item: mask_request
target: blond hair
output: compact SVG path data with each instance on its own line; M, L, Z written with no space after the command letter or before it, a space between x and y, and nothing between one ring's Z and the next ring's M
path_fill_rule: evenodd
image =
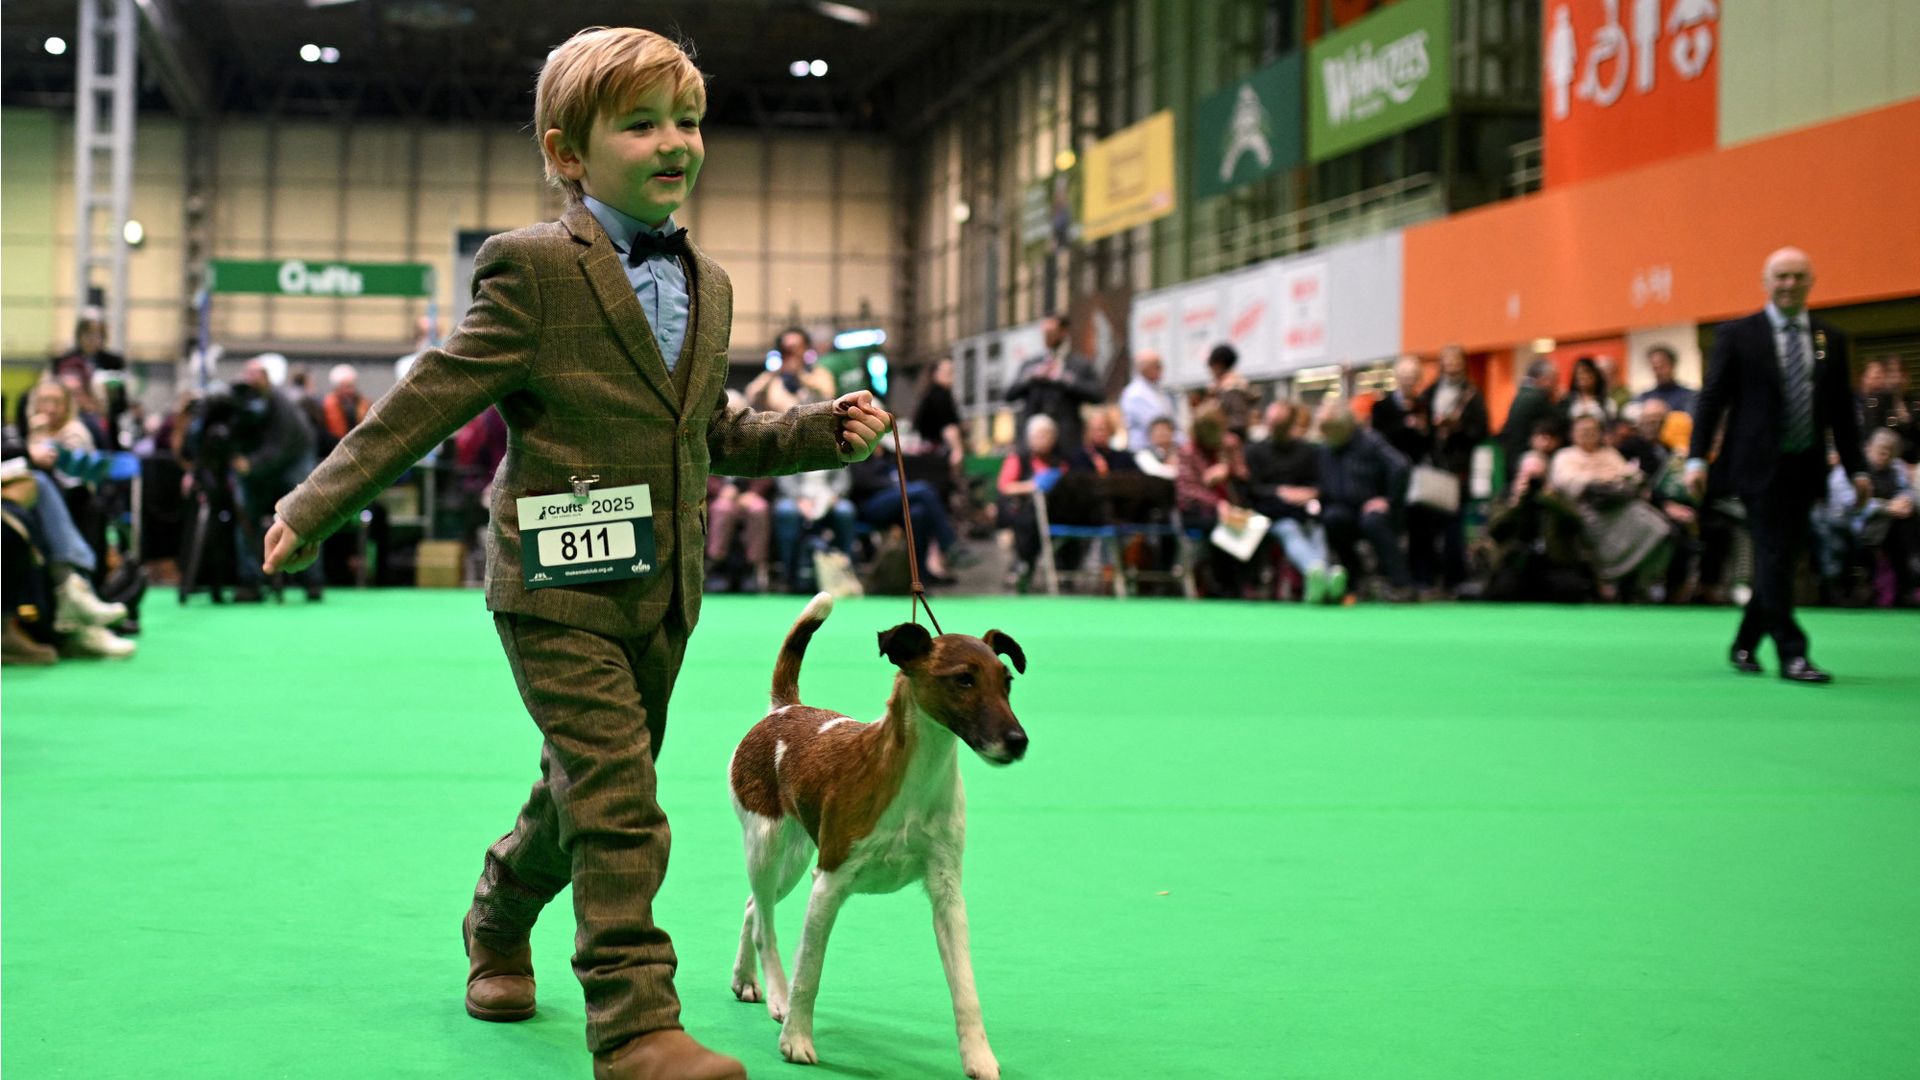
M635 28L590 27L577 33L550 53L536 81L534 135L541 147L547 181L565 190L573 202L584 195L580 183L560 176L544 145L545 132L558 128L563 142L577 153L584 151L593 125L600 116L628 111L642 97L663 87L670 89L676 106L689 106L704 115L707 101L705 79L685 47L654 32Z

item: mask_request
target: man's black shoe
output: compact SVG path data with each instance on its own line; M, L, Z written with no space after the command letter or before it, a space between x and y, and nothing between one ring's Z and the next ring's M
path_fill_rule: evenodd
M313 585L305 586L305 597L308 602L318 602L322 600L324 595L322 587Z
M1764 671L1752 649L1736 648L1731 650L1729 657L1730 662L1736 671L1745 674L1758 674Z
M242 585L234 588L231 599L236 603L259 603L263 601L262 590L256 586Z
M1832 682L1832 676L1814 665L1804 657L1789 659L1782 666L1781 676L1784 680L1815 684L1823 684Z

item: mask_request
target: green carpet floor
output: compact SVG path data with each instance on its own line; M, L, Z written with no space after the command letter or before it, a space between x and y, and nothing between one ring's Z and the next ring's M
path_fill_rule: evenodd
M1449 1078L1865 1078L1920 1076L1920 618L1886 613L1808 613L1817 658L1843 678L1825 690L1736 677L1722 663L1732 612L1443 606L1341 610L1137 600L980 598L939 603L948 630L1012 632L1031 659L1014 703L1034 742L1027 761L1000 771L969 757L968 898L987 1030L1009 1080L1154 1077ZM507 828L536 771L537 747L477 593L333 593L322 606L181 609L157 595L134 661L6 672L4 683L4 1060L6 1078L586 1077L582 1007L569 968L571 912L564 899L535 932L542 1011L530 1023L491 1026L464 1016L458 925L485 847ZM776 1025L727 991L746 885L723 772L731 747L763 710L771 661L798 599L712 597L679 685L660 775L676 843L658 915L677 940L687 1027L765 1076L959 1077L951 1014L922 893L853 899L832 938L817 1017L818 1073L779 1061ZM844 603L814 643L801 686L809 703L877 716L891 671L875 656L874 631L903 620L908 604L893 598ZM780 910L790 963L805 893Z

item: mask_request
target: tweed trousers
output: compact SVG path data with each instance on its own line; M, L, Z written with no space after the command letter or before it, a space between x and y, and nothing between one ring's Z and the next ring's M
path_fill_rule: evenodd
M690 633L674 612L649 634L625 641L525 615L498 613L495 623L521 696L543 736L541 774L511 831L488 849L473 901L475 935L500 948L524 942L543 906L571 882L577 927L572 965L584 991L588 1045L594 1053L606 1052L643 1033L679 1027L679 1004L672 981L677 962L669 936L652 922L652 903L666 872L671 838L667 818L657 803L655 761L664 735L669 700Z

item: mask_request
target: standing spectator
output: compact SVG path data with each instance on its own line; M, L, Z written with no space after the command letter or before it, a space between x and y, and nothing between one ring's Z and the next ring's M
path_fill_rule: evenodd
M834 399L836 389L831 373L810 362L807 334L797 327L781 331L776 343L780 356L778 369L763 372L748 384L745 392L748 409L783 413L799 406Z
M324 429L319 433L319 443L330 451L331 447L346 437L347 433L365 419L369 404L359 392L357 385L357 370L349 364L337 364L329 371L330 390L323 402Z
M1516 395L1499 436L1499 440L1508 475L1516 477L1523 456L1527 452L1535 430L1543 420L1558 420L1559 416L1554 397L1557 373L1552 360L1541 357L1530 362L1526 370L1526 376Z
M1810 258L1798 248L1777 249L1766 261L1763 281L1770 301L1764 310L1720 327L1706 380L1697 402L1687 482L1697 502L1707 489L1707 456L1716 430L1727 420L1723 448L1732 487L1745 505L1753 547L1753 590L1730 650L1730 663L1743 674L1762 671L1755 654L1763 636L1773 637L1785 680L1812 683L1831 682L1831 677L1808 659L1808 638L1793 616L1793 572L1825 474L1825 447L1829 434L1863 502L1871 495L1848 377L1848 341L1838 330L1807 315L1806 304L1814 279Z
M1093 361L1073 349L1068 318L1057 313L1043 320L1043 337L1047 352L1024 363L1006 393L1006 401L1022 403L1020 422L1023 433L1033 415L1046 415L1054 422L1059 446L1076 447L1082 442L1081 406L1102 401L1102 389Z
M1319 494L1323 522L1331 549L1356 584L1365 572L1359 553L1359 540L1366 540L1387 582L1385 597L1398 602L1409 598L1410 577L1394 510L1405 490L1410 463L1377 433L1359 428L1350 407L1338 399L1329 398L1320 406L1319 423L1323 440L1319 466Z
M1584 356L1577 359L1570 376L1568 391L1560 404L1562 417L1570 429L1573 421L1583 416L1591 416L1599 421L1603 431L1611 427L1618 414L1609 392L1606 379L1596 359L1590 356Z
M1024 448L1007 455L997 481L997 490L1003 500L1001 520L1010 522L1014 534L1016 562L1012 569L1017 591L1026 592L1030 586L1032 573L1046 541L1040 534L1032 496L1037 491L1044 494L1055 485L1068 466L1065 454L1061 452L1059 427L1051 417L1041 413L1028 417L1024 429Z
M266 358L257 356L245 365L243 397L252 425L247 450L232 463L240 479L250 527L242 532L249 537L273 515L276 503L308 477L315 467L315 435L297 404L274 383ZM237 569L241 582L234 595L240 602L257 602L260 598L260 565L265 553L255 552L255 558L241 558ZM319 601L323 594L324 571L317 562L298 573L308 601Z
M1465 352L1459 345L1449 345L1441 352L1441 376L1420 395L1413 420L1430 438L1428 461L1453 476L1459 488L1455 511L1450 512L1431 506L1409 506L1407 513L1411 572L1415 584L1425 589L1457 590L1467 577L1464 517L1468 477L1475 448L1488 436L1488 414L1484 397L1468 377Z
M296 365L290 369L287 375L287 394L306 419L309 427L316 435L317 456L329 451L338 440L328 440L324 399L313 394L310 371L303 365Z
M1257 399L1247 379L1237 371L1238 353L1231 345L1219 344L1212 349L1206 362L1211 376L1206 396L1220 412L1228 432L1244 442L1250 429Z
M1909 400L1904 384L1905 378L1900 358L1896 355L1886 355L1870 361L1864 367L1861 378L1860 410L1863 435L1870 435L1877 430L1891 430L1900 436L1904 444L1904 459L1910 462L1917 460L1916 449L1920 449L1920 401Z
M964 461L965 447L959 411L953 394L954 366L951 357L943 356L935 362L929 371L913 416L913 427L922 439L945 448L950 471L956 474Z
M1189 530L1199 529L1204 537L1221 521L1239 525L1249 513L1248 472L1240 438L1228 429L1224 411L1208 408L1194 416L1190 441L1181 449L1175 496L1183 523ZM1208 542L1208 595L1243 599L1253 578L1254 560L1244 561Z
M1424 460L1430 447L1430 437L1420 413L1420 390L1422 366L1417 356L1402 356L1394 366L1395 389L1375 403L1369 415L1369 426L1412 463Z
M1161 386L1165 363L1160 354L1153 350L1144 350L1136 358L1134 376L1122 393L1120 403L1128 435L1128 449L1138 452L1150 443L1150 427L1156 419L1166 418L1177 433L1176 404L1173 395Z
M1670 411L1692 415L1697 397L1697 391L1681 385L1676 381L1677 355L1671 345L1655 344L1649 348L1646 355L1654 380L1653 387L1639 395L1636 400L1643 404L1650 400L1661 400Z
M1304 598L1307 603L1337 602L1346 594L1347 570L1337 565L1329 569L1325 532L1319 521L1319 447L1295 437L1295 405L1285 400L1270 403L1265 416L1268 438L1248 445L1246 452L1252 506L1274 522L1269 530L1305 583Z

